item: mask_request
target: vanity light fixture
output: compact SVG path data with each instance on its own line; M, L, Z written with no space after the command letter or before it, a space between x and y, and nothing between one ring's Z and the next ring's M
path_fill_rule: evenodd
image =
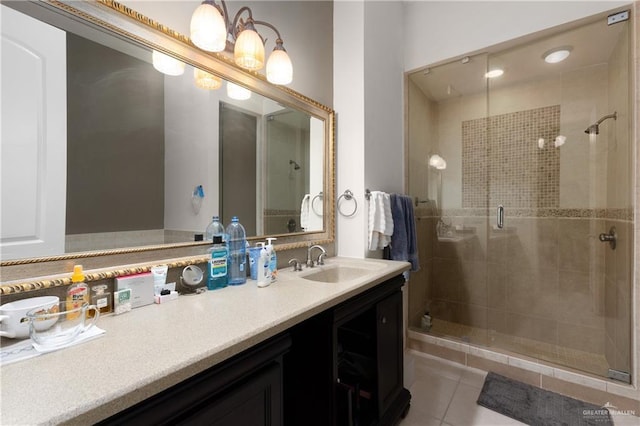
M164 74L172 76L178 76L184 74L185 64L178 60L163 53L154 50L152 53L152 63L154 68L158 71Z
M235 84L231 82L227 82L227 96L232 99L239 100L246 100L250 99L251 95L251 91L245 88Z
M206 51L212 52L233 51L235 64L252 71L261 70L265 64L265 55L264 46L266 40L257 31L254 25L261 25L272 29L276 35L275 46L266 63L267 80L274 84L284 85L291 83L293 73L291 61L284 47L279 31L270 23L253 19L251 8L245 6L241 7L231 21L225 1L220 0L220 5L216 4L216 0L205 0L194 12L191 19L190 28L191 40L198 47ZM247 14L246 21L241 18L243 13Z
M222 86L222 79L212 74L197 68L194 68L194 82L197 87L208 90L216 90Z
M493 69L488 71L485 75L486 78L496 78L501 76L504 74L504 70L499 68L495 68Z
M564 47L560 47L552 49L548 51L543 54L543 58L545 62L552 64L558 63L566 59L570 55L571 51L571 47L566 46Z

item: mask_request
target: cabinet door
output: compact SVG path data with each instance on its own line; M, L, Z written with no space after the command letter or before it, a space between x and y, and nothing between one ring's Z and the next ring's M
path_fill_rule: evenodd
M282 424L281 375L280 364L275 363L243 383L235 386L221 397L215 399L202 407L195 412L190 414L189 418L176 424L183 425L242 426L276 426Z
M378 382L379 414L383 415L394 401L403 388L402 325L402 299L401 292L396 292L391 295L376 305L377 330Z

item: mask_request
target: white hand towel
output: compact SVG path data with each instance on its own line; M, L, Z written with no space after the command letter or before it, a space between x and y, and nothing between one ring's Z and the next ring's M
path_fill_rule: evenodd
M369 203L369 250L373 250L382 249L389 245L393 231L393 220L391 212L390 196L386 193L378 191L372 191Z
M303 230L306 230L309 226L309 221L310 199L310 194L306 194L302 199L300 215L300 225Z

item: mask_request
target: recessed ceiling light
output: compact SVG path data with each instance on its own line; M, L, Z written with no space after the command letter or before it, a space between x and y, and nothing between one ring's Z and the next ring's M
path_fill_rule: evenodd
M497 68L495 69L493 69L487 72L485 75L486 78L494 78L502 76L504 74L504 70Z
M560 62L566 59L570 55L571 51L571 47L559 47L561 48L556 48L548 51L544 53L543 57L546 62L551 64Z

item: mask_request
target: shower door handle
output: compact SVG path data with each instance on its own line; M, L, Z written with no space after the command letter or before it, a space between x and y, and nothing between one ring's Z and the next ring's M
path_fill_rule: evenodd
M504 209L503 205L499 205L497 208L497 219L496 217L497 223L497 228L499 229L503 229L504 225Z

